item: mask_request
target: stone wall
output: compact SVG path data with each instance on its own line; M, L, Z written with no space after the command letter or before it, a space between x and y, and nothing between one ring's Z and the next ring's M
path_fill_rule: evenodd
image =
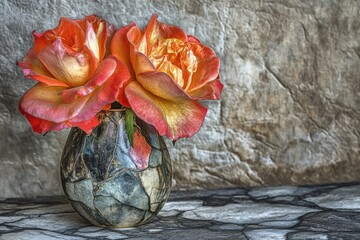
M207 45L212 46L222 59L221 74L222 80L225 85L221 101L203 103L210 109L201 131L190 139L179 140L173 148L168 141L174 164L174 189L209 188L262 185L301 184L354 181L360 181L359 135L360 128L360 1L333 1L329 0L307 1L239 1L235 0L221 1L200 0L176 1L141 1L35 0L29 1L3 0L0 5L0 137L0 197L24 197L62 194L58 171L61 152L68 131L52 133L43 136L33 133L27 121L17 112L17 103L20 97L34 82L23 77L15 62L23 57L32 44L31 31L35 29L39 32L56 26L60 17L78 18L95 13L118 27L133 21L144 27L152 13L158 13L160 21L180 26L188 33L194 35Z

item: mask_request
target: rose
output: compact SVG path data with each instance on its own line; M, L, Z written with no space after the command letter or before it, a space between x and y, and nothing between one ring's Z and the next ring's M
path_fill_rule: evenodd
M194 36L187 36L179 27L167 25L157 21L157 16L153 15L144 33L133 23L118 30L111 41L111 53L126 64L131 74L131 81L125 88L125 97L119 99L120 103L131 108L140 119L155 126L160 135L165 135L174 140L184 137L190 137L198 131L202 124L207 111L207 109L196 100L219 99L223 87L219 78L219 71L220 63L213 50L203 45Z
M33 79L39 82L24 94L19 103L19 109L27 118L35 132L44 133L53 130L59 130L69 127L78 127L89 134L95 126L99 124L96 114L105 109L121 95L125 82L129 80L130 75L125 65L113 56L106 57L109 40L114 30L112 25L108 26L104 20L92 15L80 20L62 18L57 28L40 33L33 33L34 39L34 45L28 52L23 60L16 63L21 67L25 76Z

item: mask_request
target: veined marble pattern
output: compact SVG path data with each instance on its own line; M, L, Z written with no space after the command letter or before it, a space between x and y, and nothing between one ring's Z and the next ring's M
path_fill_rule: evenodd
M72 129L65 145L61 163L61 177L65 195L77 212L91 223L98 226L123 227L132 227L147 223L159 212L169 196L172 181L170 157L165 144L154 128L141 121L136 121L136 129L144 139L148 147L148 154L143 156L132 147L126 133L125 120L125 111L119 111L104 112L102 123L97 126L90 135L76 128ZM140 149L146 149L145 145Z
M21 199L5 199L0 202L0 239L114 239L252 239L276 239L296 240L301 239L336 239L353 240L360 239L360 184L343 184L341 185L330 185L299 187L274 187L252 188L224 189L200 191L173 192L160 213L149 224L134 228L103 228L92 226L80 217L62 197L25 200Z

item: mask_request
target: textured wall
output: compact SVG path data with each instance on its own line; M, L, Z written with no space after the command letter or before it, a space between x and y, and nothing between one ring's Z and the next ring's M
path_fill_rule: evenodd
M134 21L143 26L148 20L152 13L158 13L160 21L178 25L214 48L222 60L221 77L225 86L221 102L205 102L210 109L201 131L191 139L180 140L170 149L174 160L175 189L190 188L227 187L250 185L300 184L342 181L360 181L359 137L360 133L360 1L332 1L328 0L310 1L239 1L235 0L221 1L115 1L66 0L38 1L2 0L0 4L0 137L0 197L11 197L62 194L58 175L59 161L67 131L51 133L43 137L32 132L28 123L17 111L17 103L20 97L35 82L23 78L21 72L15 65L15 61L23 57L32 44L31 31L35 29L40 32L56 26L61 16L77 18L94 13L119 26Z

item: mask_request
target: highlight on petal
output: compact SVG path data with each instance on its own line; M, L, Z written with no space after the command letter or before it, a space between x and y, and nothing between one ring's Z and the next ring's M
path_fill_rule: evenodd
M100 48L98 40L95 32L92 25L89 23L87 23L86 36L85 45L92 51L94 55L97 59L99 61L101 60L100 55Z
M62 40L59 38L49 46L40 51L38 55L39 59L49 72L59 80L63 82L72 87L79 86L83 84L88 80L92 70L91 61L89 54L75 53L69 50L63 45Z
M195 101L190 99L179 101L173 101L160 98L148 92L137 82L132 82L125 88L125 93L133 110L138 117L149 124L152 124L158 131L160 135L165 135L174 140L184 137L189 137L195 134L199 130L206 115L207 109Z
M87 23L87 25L91 25L96 35L97 40L99 48L99 59L102 60L105 56L106 51L108 46L107 45L109 42L109 38L113 35L114 29L113 25L107 25L106 21L103 19L95 15L91 15L91 16L86 17L85 23L85 27ZM86 27L83 29L87 29Z

